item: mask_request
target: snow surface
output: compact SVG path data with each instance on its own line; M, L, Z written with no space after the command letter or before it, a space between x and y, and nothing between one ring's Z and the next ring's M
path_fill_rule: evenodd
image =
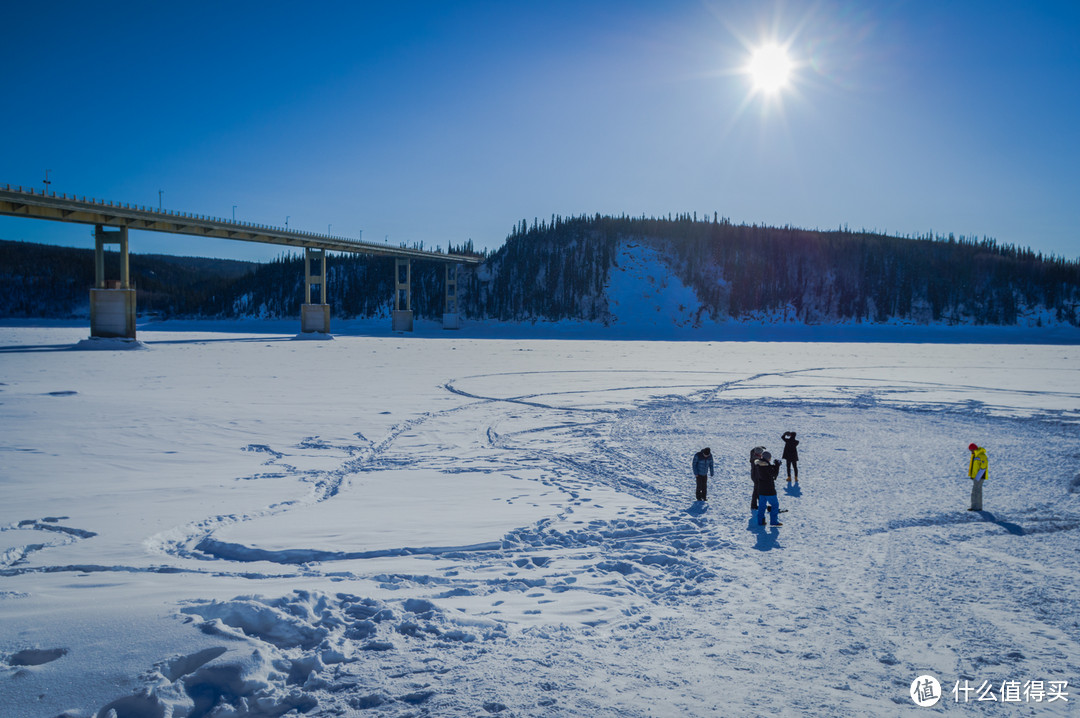
M626 240L619 242L614 264L610 270L605 293L608 298L608 310L613 319L612 324L622 329L644 330L654 335L657 330L678 329L698 325L703 308L694 290L684 284L672 271L658 249L643 243Z
M499 327L446 333L420 321L413 337L336 321L333 341L294 341L298 323L157 323L140 327L138 343L87 344L85 324L10 322L0 328L0 711L3 718L334 715L533 716L886 716L932 711L963 715L1076 715L1080 674L1080 347L1020 344L1018 333L952 329L975 343L918 343L896 328L889 343L860 343L840 327L824 342L589 341L573 326L547 327L549 339L522 339L532 328ZM785 430L799 432L801 483L781 490L783 528L758 528L749 511L748 449L762 443L779 455ZM968 512L967 443L986 445L992 463L983 513ZM708 444L717 458L707 511L694 504L690 458ZM1067 697L1002 703L1002 683L1067 682ZM938 677L946 695L932 710L915 707L908 689L924 673ZM998 702L954 701L955 682L994 685Z

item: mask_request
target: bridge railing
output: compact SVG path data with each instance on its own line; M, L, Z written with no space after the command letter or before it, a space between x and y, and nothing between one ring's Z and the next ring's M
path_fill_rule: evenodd
M453 255L439 251L410 249L406 247L396 248L389 245L381 245L341 236L317 233L256 223L219 218L207 215L152 208L83 196L39 190L6 184L3 191L35 198L51 199L63 202L73 202L98 208L142 213L140 220L153 219L178 219L212 223L222 229L234 228L259 231L287 237L329 241L342 246L331 248L331 251L347 251L383 253L402 253L417 257L443 258L472 263L481 261L480 257ZM139 228L154 231L152 227Z

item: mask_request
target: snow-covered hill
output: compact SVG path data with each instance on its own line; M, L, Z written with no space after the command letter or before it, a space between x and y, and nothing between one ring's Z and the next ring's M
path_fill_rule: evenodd
M612 324L623 329L631 328L644 333L663 332L672 328L692 328L701 326L701 318L704 308L693 289L685 285L671 270L661 253L655 247L632 241L620 242L613 266L609 269L608 282L604 289Z
M86 328L0 327L0 456L0 702L4 718L337 715L409 716L885 716L917 712L909 692L919 676L933 675L942 685L937 712L989 715L1075 715L1080 677L1080 477L1080 356L1073 346L538 340L487 340L435 330L411 337L339 335L328 341L294 341L291 334L162 325L143 328L135 351L74 351ZM749 510L748 450L758 443L778 451L783 430L799 431L800 485L781 484L782 528L759 528ZM967 443L986 445L992 462L983 513L968 512ZM707 511L694 504L690 457L707 444L717 457ZM619 261L626 275L653 273L650 255L631 251Z
M683 218L662 220L594 216L520 228L465 284L465 304L469 317L518 321L588 320L605 327L626 325L630 308L655 310L637 318L644 326L692 327L715 323L757 324L763 322L815 326L839 324L1058 327L1080 327L1080 264L971 238L898 238L866 233L804 231ZM658 320L656 306L671 322Z

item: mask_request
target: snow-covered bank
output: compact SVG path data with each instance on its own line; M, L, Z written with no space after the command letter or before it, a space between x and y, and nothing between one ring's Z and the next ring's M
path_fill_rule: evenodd
M438 321L416 320L414 336L434 338L474 338L478 339L636 341L716 341L900 343L1057 344L1080 344L1080 328L1063 325L1040 327L931 324L874 324L844 323L828 325L809 325L762 319L756 322L707 322L697 327L666 324L628 322L610 326L594 323L571 320L556 322L502 322L491 320L464 320L458 330L444 330ZM214 331L294 334L299 329L299 321L280 320L192 321L171 320L140 325L140 331ZM397 336L387 319L331 319L333 334L378 337Z
M408 336L445 339L462 339L631 341L794 342L988 344L1080 345L1080 327L1057 325L1043 327L933 324L885 324L845 323L826 325L811 325L775 320L713 322L696 327L668 324L624 322L608 326L602 324L569 320L558 322L502 322L491 320L464 320L459 329L445 331L439 321L417 319L411 335L394 332L388 319L349 319L331 318L332 335L378 337ZM292 338L309 338L313 335L299 335L299 319L246 319L242 320L148 320L138 322L137 332L152 332L160 342L170 333L205 332L234 335L261 334L283 335ZM85 320L0 319L0 328L32 330L49 328L73 330L71 344L87 338L89 327Z
M498 340L422 326L417 336L367 335L335 324L335 341L294 341L296 323L274 327L141 326L142 351L57 351L86 338L86 326L0 327L0 487L0 661L1 715L33 718L116 716L335 715L900 715L915 710L908 688L923 673L937 676L946 694L936 710L993 715L1072 715L1080 698L1080 587L1075 580L1080 544L1080 350L1072 346ZM756 443L777 451L788 428L802 439L801 484L781 491L784 527L761 530L750 520L747 454ZM988 447L992 463L984 513L967 513L966 446L972 440ZM707 512L692 507L691 454L708 444L718 461ZM1001 689L1012 682L1067 683L1068 700L1001 702ZM999 701L958 703L950 690L992 683Z

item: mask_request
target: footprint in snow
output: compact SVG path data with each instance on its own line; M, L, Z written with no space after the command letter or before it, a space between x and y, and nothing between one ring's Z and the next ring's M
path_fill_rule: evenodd
M19 651L12 655L7 659L7 663L12 666L33 666L42 665L57 660L67 654L68 649L64 648L53 648L51 649L26 649Z

